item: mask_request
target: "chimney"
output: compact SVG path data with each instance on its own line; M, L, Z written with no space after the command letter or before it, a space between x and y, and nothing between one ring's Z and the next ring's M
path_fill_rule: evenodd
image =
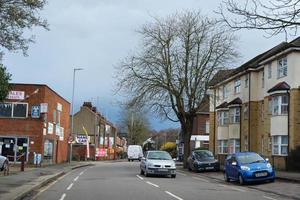
M92 109L92 103L90 102L84 102L83 105L84 107L88 107L88 108Z
M97 112L97 108L95 107L90 108L92 109L92 111L96 113Z

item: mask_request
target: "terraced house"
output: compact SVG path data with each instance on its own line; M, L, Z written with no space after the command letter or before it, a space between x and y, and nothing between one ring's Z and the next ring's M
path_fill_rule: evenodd
M290 42L284 42L265 52L259 55L237 68L228 70L222 70L217 73L210 83L210 150L216 154L222 162L227 154L242 151L253 151L269 158L273 165L279 169L288 169L287 165L290 152L300 145L300 37Z

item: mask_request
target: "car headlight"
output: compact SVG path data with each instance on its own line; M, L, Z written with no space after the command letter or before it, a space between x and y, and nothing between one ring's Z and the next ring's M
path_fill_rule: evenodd
M147 166L150 167L154 167L154 164L152 163L148 163Z
M267 163L266 167L267 165L267 168L272 168L272 165L269 163Z
M250 168L247 166L241 166L241 169L245 171L250 171Z
M174 162L171 164L172 169L173 168L176 166Z

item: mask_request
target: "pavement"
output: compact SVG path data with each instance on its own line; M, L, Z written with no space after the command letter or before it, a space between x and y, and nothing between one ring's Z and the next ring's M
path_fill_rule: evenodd
M44 186L60 177L69 172L75 169L83 167L92 165L92 162L72 162L71 164L67 163L38 168L25 168L25 172L18 172L19 167L12 167L12 173L8 176L0 176L0 200L18 200L22 199L28 195L33 191L38 189Z

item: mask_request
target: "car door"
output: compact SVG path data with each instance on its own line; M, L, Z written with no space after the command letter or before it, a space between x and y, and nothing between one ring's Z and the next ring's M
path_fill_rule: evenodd
M231 167L232 157L230 156L229 155L225 161L225 172L229 178L230 177L232 176L232 165Z
M141 160L140 165L140 166L142 170L145 170L146 168L147 154L146 152L145 155Z
M236 157L237 156L232 156L230 166L231 164L231 178L236 180L238 179L238 175L239 169L238 171L239 167L238 169L238 163Z

